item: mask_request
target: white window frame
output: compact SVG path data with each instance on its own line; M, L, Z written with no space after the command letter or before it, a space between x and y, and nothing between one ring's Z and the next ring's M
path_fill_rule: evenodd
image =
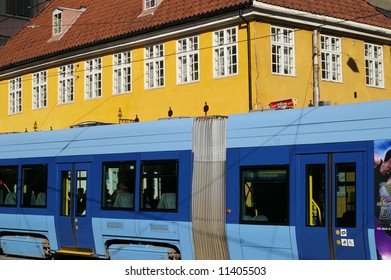
M16 77L18 78L11 79L9 82L9 115L20 113L22 110L22 81L21 77Z
M46 69L45 71L41 71L39 72L33 73L33 77L32 96L32 106L33 110L47 107L47 96L48 88L47 90L48 85L47 78L48 80L47 74L48 76Z
M294 31L293 29L275 26L271 26L271 55L272 73L275 74L290 76L295 76L295 44Z
M102 95L102 58L98 57L100 58L96 58L85 61L85 99L87 100L101 97Z
M322 80L336 82L342 82L342 53L341 38L332 36L325 35L321 35L320 38L321 60L321 66Z
M60 66L59 69L59 82L58 89L59 87L58 96L58 102L59 104L63 104L70 103L74 101L74 65L72 64L67 64L69 65Z
M238 74L238 28L236 27L229 28L218 30L213 33L213 42L214 78L218 78L232 76Z
M384 73L383 50L383 46L369 43L365 43L364 48L365 55L366 85L369 86L381 88L384 88Z
M57 10L53 12L53 35L61 34L62 32L62 12L61 10Z
M144 49L145 67L145 89L150 89L164 87L165 81L165 74L164 51L164 43L148 46Z
M132 92L132 67L131 63L132 57L131 51L127 51L125 52L117 53L113 55L113 90L114 90L113 94L115 95Z
M195 82L199 81L200 70L199 67L199 36L193 36L191 37L183 38L176 41L177 57L177 84L182 84Z

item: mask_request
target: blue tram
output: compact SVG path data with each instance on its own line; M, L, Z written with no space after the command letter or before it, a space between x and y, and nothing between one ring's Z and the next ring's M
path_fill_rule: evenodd
M391 183L387 182L391 174L391 128L391 100L365 103L283 110L260 111L226 117L179 118L139 123L76 128L28 133L0 135L0 253L40 258L50 258L60 254L90 256L105 259L279 259L388 259L391 255Z

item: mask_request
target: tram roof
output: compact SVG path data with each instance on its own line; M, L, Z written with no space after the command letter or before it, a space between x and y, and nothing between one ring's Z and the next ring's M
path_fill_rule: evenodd
M312 107L297 109L272 110L264 111L256 111L249 114L242 114L230 116L227 129L227 148L244 147L310 144L347 142L356 141L364 141L380 139L387 139L391 138L391 100L378 101L339 105Z
M177 119L171 119L147 122L86 127L75 128L62 130L54 130L34 132L7 134L0 136L0 159L45 157L103 154L136 152L147 151L166 151L191 150L192 146L192 127L193 119L189 118L179 118Z

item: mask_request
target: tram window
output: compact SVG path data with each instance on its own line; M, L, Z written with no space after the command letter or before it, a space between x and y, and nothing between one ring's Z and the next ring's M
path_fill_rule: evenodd
M47 183L48 172L47 165L30 165L26 166L22 166L22 185L21 206L26 207L46 207L46 203Z
M170 160L166 161L143 161L141 167L141 209L144 210L173 211L177 211L178 170L178 162L174 160Z
M241 173L241 221L245 223L280 224L288 224L289 220L289 185L288 166L279 167L250 167L242 168Z
M336 212L337 218L336 227L356 227L356 167L355 163L340 163L336 165L336 205Z
M103 190L102 207L106 209L134 209L134 202L135 180L136 178L135 173L136 169L135 166L135 162L111 162L103 164Z
M18 169L18 167L16 166L0 166L0 206L16 206L17 196Z
M306 166L306 188L307 196L306 203L307 207L306 220L306 225L312 227L325 227L325 164L311 164Z

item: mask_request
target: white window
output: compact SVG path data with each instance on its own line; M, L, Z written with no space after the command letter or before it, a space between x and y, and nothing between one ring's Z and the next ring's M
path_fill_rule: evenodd
M147 89L160 87L164 87L164 76L165 72L164 63L164 48L163 44L158 44L150 46L145 48L145 88Z
M187 38L177 40L177 83L180 84L185 83L194 82L199 80L199 41L198 36L194 36Z
M231 28L215 31L213 35L214 40L213 44L214 50L214 76L215 78L228 76L233 75L238 73L238 54L237 52L238 48L237 27Z
M19 78L12 79L10 80L9 85L9 114L13 114L20 113L22 110L22 82L21 77L17 77Z
M320 39L321 41L321 53L322 75L322 79L327 81L331 81L342 82L342 74L341 51L341 39L336 37L321 35Z
M271 37L272 59L272 73L284 75L295 75L294 49L294 30L286 28L271 26Z
M94 58L96 59L87 60L85 63L85 99L90 99L97 98L102 96L102 63L101 58Z
M384 83L383 60L383 50L382 46L373 44L365 43L365 58L366 80L366 84L369 86L380 87L384 87Z
M63 104L73 102L74 98L74 68L73 64L63 66L59 67L59 83L58 102L59 104Z
M56 10L53 14L53 33L54 35L63 33L62 32L62 11Z
M33 109L38 109L43 108L47 106L47 71L42 71L33 74L33 92L32 96L33 100L32 101L32 105Z
M151 9L156 7L157 3L156 4L157 0L145 0L145 10Z
M114 70L113 76L114 82L113 80L114 88L114 94L118 94L130 92L131 90L131 53L132 52L128 51L127 52L119 53L113 55L113 72Z

